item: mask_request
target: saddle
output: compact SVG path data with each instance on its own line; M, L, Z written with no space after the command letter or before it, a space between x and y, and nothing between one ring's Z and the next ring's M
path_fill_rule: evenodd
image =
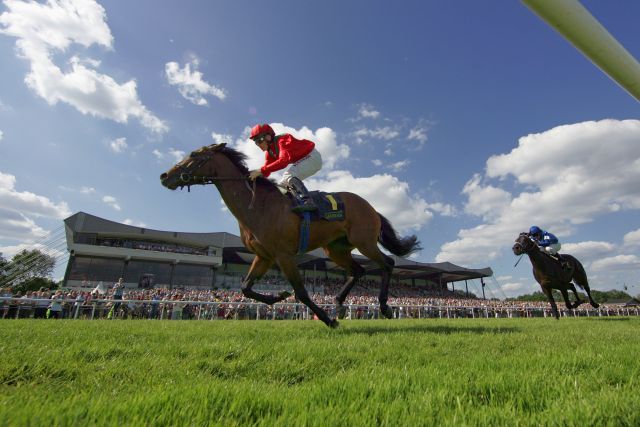
M340 221L345 219L344 203L341 198L337 193L329 193L317 191L309 191L309 196L317 207L317 211L307 212L311 221L325 220L328 221ZM292 202L292 208L301 204L300 200L288 191L288 194ZM301 212L296 214L303 219L305 215L305 212Z

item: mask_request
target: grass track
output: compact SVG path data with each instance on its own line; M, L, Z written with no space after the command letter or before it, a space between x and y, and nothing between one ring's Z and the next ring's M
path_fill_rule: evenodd
M564 318L559 321L548 319L441 319L343 322L338 330L331 330L316 321L79 321L6 320L0 321L0 425L280 425L354 426L361 425L563 425L640 425L640 346L638 318Z

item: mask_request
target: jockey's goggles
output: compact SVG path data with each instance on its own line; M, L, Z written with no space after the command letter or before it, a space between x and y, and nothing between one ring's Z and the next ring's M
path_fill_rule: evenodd
M254 138L254 142L257 146L258 145L264 141L266 139L267 135L268 134L265 134L258 136Z

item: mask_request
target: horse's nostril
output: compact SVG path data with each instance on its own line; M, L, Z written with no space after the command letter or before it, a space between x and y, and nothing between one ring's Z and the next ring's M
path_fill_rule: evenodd
M164 173L160 175L160 179L162 180L166 180L166 179L168 176L168 174L166 173Z

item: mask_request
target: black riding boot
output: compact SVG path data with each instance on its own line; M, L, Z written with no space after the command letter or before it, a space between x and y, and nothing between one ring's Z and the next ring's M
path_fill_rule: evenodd
M313 202L310 196L308 191L300 179L296 177L289 178L289 188L296 198L301 201L301 204L292 208L292 211L299 213L300 212L306 212L318 210L316 206Z

